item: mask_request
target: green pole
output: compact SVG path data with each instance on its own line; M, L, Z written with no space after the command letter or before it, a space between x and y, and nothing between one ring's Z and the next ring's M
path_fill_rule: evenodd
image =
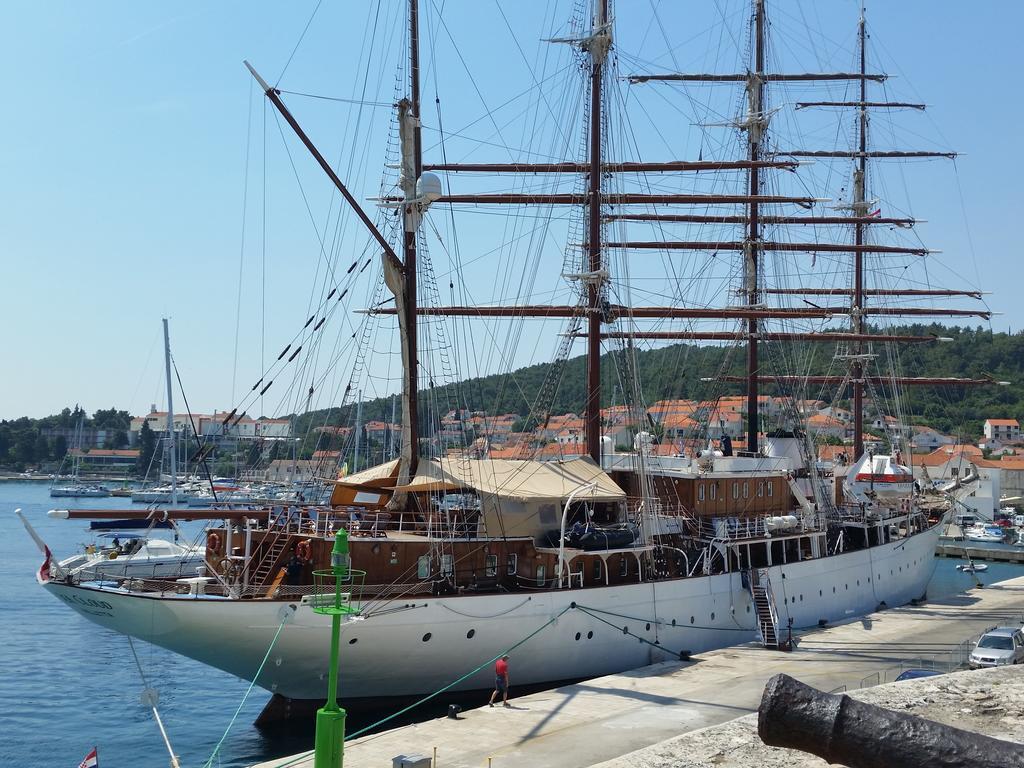
M317 713L316 722L314 768L342 768L343 759L346 711L338 706L337 695L341 615L342 613L341 590L342 584L348 575L348 559L349 553L346 530L341 530L337 533L330 563L335 576L335 594L334 609L331 613L332 617L332 632L327 702Z

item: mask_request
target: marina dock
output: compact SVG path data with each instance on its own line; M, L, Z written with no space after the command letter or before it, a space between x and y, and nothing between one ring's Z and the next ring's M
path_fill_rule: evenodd
M513 699L511 709L487 707L486 700L466 700L458 720L439 718L359 738L345 744L345 765L351 768L387 767L398 754L432 756L437 748L437 765L449 768L524 766L535 768L581 768L605 762L697 730L729 721L755 711L768 678L783 672L824 691L853 690L891 681L905 668L924 666L948 671L965 662L977 636L992 625L1019 625L1024 617L1024 577L1020 577L926 603L887 610L863 618L794 635L796 649L787 653L750 644L694 655L689 662L668 662ZM266 761L255 768L312 768L312 754ZM512 692L515 696L515 656L511 660Z
M955 558L969 558L974 561L1002 562L1019 564L1024 563L1024 547L1014 549L990 547L961 542L940 542L936 548L936 555L940 557Z

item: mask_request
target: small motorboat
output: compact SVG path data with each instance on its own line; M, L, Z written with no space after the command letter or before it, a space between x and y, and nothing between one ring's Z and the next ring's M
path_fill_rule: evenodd
M967 573L983 572L988 569L988 565L984 563L967 563L956 565L956 570Z
M101 534L100 539L111 540L109 544L90 545L81 553L63 560L56 566L61 574L73 574L98 580L124 578L173 578L183 576L195 576L198 570L204 566L205 546L183 546L174 542L128 532Z
M997 526L991 525L976 525L964 530L964 538L970 541L986 543L1002 543L1005 538L1005 533L1003 529Z

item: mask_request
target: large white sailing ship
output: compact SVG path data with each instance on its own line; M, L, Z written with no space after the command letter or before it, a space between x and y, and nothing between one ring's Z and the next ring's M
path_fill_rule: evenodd
M313 612L313 570L327 566L336 530L349 530L352 566L366 574L348 593L356 612L343 624L340 688L345 699L405 696L489 687L489 672L466 673L514 646L516 684L544 683L611 673L695 652L754 640L785 648L793 631L924 598L947 501L913 486L898 435L874 452L864 446L865 408L895 402L905 385L972 386L986 380L914 378L882 370L879 349L937 339L873 326L867 317L981 315L986 312L891 304L892 299L978 298L974 292L870 284L867 257L924 257L926 248L880 243L873 230L913 227L913 218L879 215L866 176L870 158L944 156L950 153L870 149L867 113L921 106L873 99L868 89L886 78L867 69L865 21L860 19L854 70L787 74L769 67L766 0L753 0L746 17L748 60L739 72L620 73L608 0L575 6L576 24L557 38L586 88L581 111L568 122L584 139L579 156L549 162L459 163L423 158L419 3L408 0L408 60L395 117L398 174L382 187L377 218L367 213L285 104L285 94L253 73L272 106L321 166L366 234L367 249L345 275L333 274L319 309L252 390L262 395L313 339L369 263L382 253L380 274L395 303L375 297L363 325L396 318L395 347L403 361L400 457L336 480L330 505L166 510L167 518L216 520L206 532L206 576L104 581L52 568L40 576L46 590L97 623L251 680L271 646L270 660L255 682L284 699L319 699L326 685L330 620ZM422 408L432 386L440 318L509 318L522 325L532 317L563 318L566 326L547 380L530 398L529 423L543 430L572 344L581 337L588 348L581 457L490 459L479 444L442 452L432 440L438 408ZM569 208L566 278L577 303L441 306L425 248L431 216L453 214L459 206ZM741 158L656 161L607 156L610 147L623 147L620 89L662 88L664 84L742 89L743 107L721 127L743 141ZM699 370L715 394L694 408L689 431L672 438L648 417L635 346L677 341L738 343L745 348L745 371ZM686 294L686 276L663 274L665 306L645 306L612 271L633 254L655 251L668 260L680 253L739 254L728 294L715 306ZM852 109L856 140L849 150L782 149L769 137L779 111ZM799 404L814 388L838 407L849 399L854 433L848 463L821 467ZM778 174L798 175L809 156L853 164L849 199L827 209L830 191L783 193L772 179ZM602 350L617 354L618 391L637 424L631 451L618 448L602 434L601 405L611 399L601 372ZM849 267L824 275L826 285L805 287L773 281L766 263L773 254L831 254ZM497 193L454 194L438 174L549 176L559 182ZM837 347L830 374L780 373L786 345ZM718 403L735 380L742 386L745 434L726 441ZM795 84L824 93L799 103L769 101L770 90ZM103 517L102 510L58 512L72 519ZM766 390L783 406L769 425ZM713 181L725 173L741 188L725 192ZM655 240L634 239L629 226L649 227ZM790 239L793 229L816 234L809 242ZM839 331L829 324L846 317L850 325ZM836 97L836 83L854 92ZM244 414L243 402L224 422Z

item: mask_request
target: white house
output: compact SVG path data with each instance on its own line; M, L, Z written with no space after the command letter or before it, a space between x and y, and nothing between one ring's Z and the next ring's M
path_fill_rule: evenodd
M913 426L910 441L912 449L919 451L926 451L931 452L943 446L952 444L955 442L954 438L942 434L930 427L924 426Z
M986 438L999 440L1004 443L1019 441L1021 436L1020 431L1020 425L1016 419L987 419L984 423L984 434Z

